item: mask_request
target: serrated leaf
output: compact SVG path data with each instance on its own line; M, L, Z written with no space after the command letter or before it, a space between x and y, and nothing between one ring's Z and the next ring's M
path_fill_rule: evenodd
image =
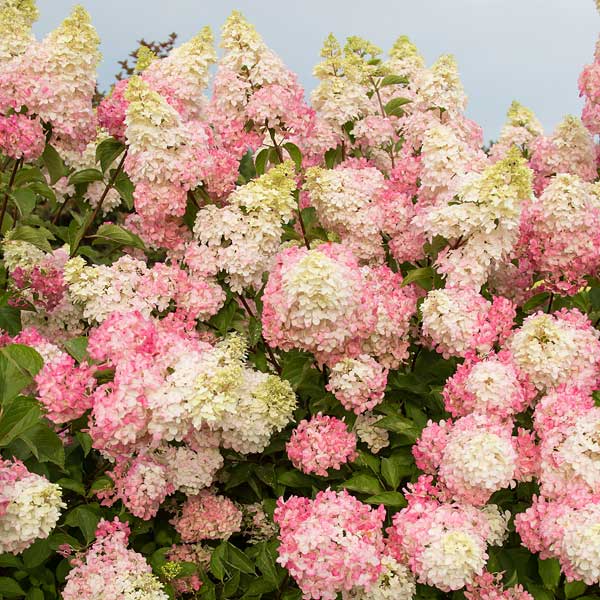
M357 473L340 485L342 487L352 491L372 495L378 494L384 491L376 477L367 473Z
M88 455L92 447L92 438L88 433L80 431L76 431L75 435L81 447L85 458Z
M24 596L26 594L21 587L14 579L6 577L0 577L0 595L7 598L20 597Z
M36 228L26 225L19 225L13 229L10 236L12 240L19 240L28 242L46 252L53 252L48 240L54 239L54 235L48 230L42 227Z
M47 143L42 154L42 159L47 170L50 176L50 183L55 184L60 179L67 174L67 170L61 157L54 147Z
M564 587L565 598L568 600L579 597L584 593L588 586L582 581L573 581L571 582L565 582Z
M20 188L11 193L12 198L19 211L19 212L22 217L30 214L36 206L36 194L31 188Z
M287 471L277 475L277 479L278 483L282 484L288 487L312 487L314 481L308 476L298 471Z
M114 183L114 188L118 191L128 210L131 210L134 206L134 195L135 187L126 173L121 170L118 175Z
M242 573L251 574L255 573L254 565L247 555L231 543L228 543L227 550L227 554L225 561L233 567Z
M255 159L255 168L257 175L264 175L266 167L269 155L269 148L263 148L257 155Z
M382 80L379 87L384 87L392 85L405 84L409 83L407 78L402 76L394 75L386 75Z
M23 562L25 567L29 569L35 568L49 558L53 551L47 539L38 539L28 548L22 553Z
M51 462L63 468L65 460L65 453L63 444L59 436L44 423L42 422L29 429L19 436L19 439L23 440L34 455L40 462Z
M387 485L396 491L402 479L412 473L413 469L412 461L407 460L406 456L398 453L393 455L390 457L381 459L381 473Z
M96 162L100 162L102 172L105 172L119 155L125 150L125 145L121 142L113 137L111 137L104 140L97 146L95 155L96 159Z
M276 566L276 554L270 550L269 546L264 542L256 559L256 564L267 581L277 584L278 576Z
M410 99L398 97L399 98L394 98L387 102L384 108L385 112L388 116L401 116L405 113L401 107L406 104L411 102Z
M69 179L69 185L75 185L89 183L97 181L103 181L104 177L102 172L97 169L92 168L88 168L76 172L71 175Z
M395 433L402 434L412 438L416 439L420 432L413 422L411 420L401 416L395 415L391 415L382 418L373 425Z
M538 560L538 572L546 588L552 591L556 590L560 581L561 573L560 563L557 559L552 558L544 560Z
M218 580L223 581L225 574L225 561L227 554L227 550L228 550L226 542L221 542L212 552L210 562L210 571Z
M41 411L38 402L30 398L22 397L18 397L3 406L3 411L0 417L0 447L6 446L19 437L28 430L37 425L41 417Z
M66 516L65 521L65 525L78 528L81 530L87 543L89 543L94 539L97 526L101 516L99 510L91 505L83 505L73 508Z
M98 229L95 235L88 236L95 239L91 244L111 242L119 246L128 246L145 250L145 245L140 237L119 225L111 224L103 224Z
M387 491L368 497L364 502L371 504L381 504L398 508L401 508L407 506L407 501L401 493L394 491Z
M424 289L428 291L432 288L432 284L435 273L432 267L419 267L421 268L414 269L408 272L401 283L401 287L404 287L412 283L415 283Z
M87 360L89 357L87 353L88 338L84 336L80 336L68 340L63 344L68 353L78 362L81 363Z
M290 157L294 162L297 170L300 170L302 167L302 154L300 150L296 145L291 142L286 142L288 143L283 144L283 148L285 148L288 153Z

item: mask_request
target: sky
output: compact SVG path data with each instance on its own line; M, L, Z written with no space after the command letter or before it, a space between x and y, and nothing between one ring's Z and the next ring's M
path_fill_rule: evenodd
M209 24L216 35L231 10L238 9L252 22L268 44L298 76L308 93L316 86L311 68L319 61L319 53L323 40L332 31L341 41L351 35L358 35L387 50L399 35L408 35L430 65L441 53L455 54L469 101L467 115L483 126L486 141L498 137L509 104L514 98L535 111L547 132L551 131L566 114L580 115L582 103L578 97L577 80L581 68L592 60L596 40L600 31L600 17L592 0L211 0L78 0L90 13L102 40L101 48L104 58L99 70L100 88L107 88L118 69L117 61L136 48L138 39L162 41L175 31L181 43ZM33 29L42 37L61 22L75 2L71 0L37 0L41 18Z

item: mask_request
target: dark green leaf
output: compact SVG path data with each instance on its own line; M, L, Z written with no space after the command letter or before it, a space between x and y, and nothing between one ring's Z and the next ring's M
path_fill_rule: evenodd
M119 246L128 246L145 250L145 245L140 237L121 226L113 224L103 224L98 229L95 235L89 236L96 239L91 244L111 242Z
M68 353L79 363L86 361L89 357L87 353L88 338L83 336L69 339L63 344Z
M405 454L397 453L388 458L382 458L381 463L381 473L386 483L393 489L397 489L402 479L403 478L409 476L413 470L413 463L411 459L413 457L407 457Z
M0 418L0 447L6 446L27 431L38 424L41 417L41 411L38 402L30 398L22 397L18 397L3 406L3 413Z
M403 84L408 84L408 78L396 75L388 75L383 78L381 82L380 87L384 87L392 85Z
M552 558L544 560L538 560L538 572L546 588L552 591L556 590L560 581L561 573L560 563L557 559Z
M54 235L48 230L42 227L36 228L26 225L19 225L11 231L10 239L15 240L20 240L28 242L39 248L45 252L51 252L52 250L48 240L54 239Z
M42 155L42 159L47 170L50 176L50 183L54 184L61 178L67 174L67 170L62 159L58 153L50 144L47 144Z
M74 185L83 184L98 181L102 181L104 178L103 173L97 169L91 168L87 168L79 171L72 174L69 179L69 184Z
M282 484L288 487L312 487L314 481L310 477L299 472L300 471L288 471L278 474L277 479L278 483Z
M405 507L407 504L406 500L402 494L398 492L394 491L385 491L367 498L365 502L372 504L382 504L387 506L398 507L398 508Z
M87 543L91 542L94 538L96 529L101 516L99 510L92 505L82 505L74 508L66 515L65 522L66 525L79 528L83 534Z
M263 148L256 157L255 162L255 167L257 175L263 175L265 172L267 162L269 155L269 148Z
M225 560L227 556L227 542L221 542L213 551L211 555L210 564L210 571L218 580L223 581L225 574Z
M231 543L228 543L227 551L226 562L242 573L251 574L255 572L254 565L250 559L244 553Z
M26 600L44 600L45 598L43 591L39 588L30 588L27 593L26 598Z
M302 155L300 149L294 143L288 142L282 145L286 150L291 158L294 162L298 171L302 168Z
M34 542L34 544L25 550L22 555L24 564L27 569L31 569L36 567L46 561L53 551L47 539L39 539Z
M113 137L111 137L102 141L96 148L96 162L100 162L102 172L105 172L119 155L125 150L125 145L121 142Z
M12 194L12 198L18 209L21 216L27 216L32 212L36 205L36 195L34 191L28 188L21 188L16 190Z
M120 171L116 179L114 184L114 188L118 191L126 206L128 210L132 209L134 205L134 192L135 188L133 184L128 176L124 171Z
M25 593L21 587L14 579L6 577L0 577L0 594L7 598L17 597L21 597L25 595Z
M389 116L403 116L404 112L401 107L406 104L412 101L406 98L399 98L394 98L387 102L385 106L385 113Z
M415 283L427 291L431 290L433 279L435 275L435 272L432 267L422 267L409 271L402 281L401 288L412 283Z
M92 440L91 436L87 433L79 431L77 431L75 435L81 447L85 458L89 453L92 446Z
M566 582L564 585L565 598L568 600L579 597L584 593L587 588L586 584L581 581L574 581L570 582Z
M276 584L278 579L276 565L276 554L270 550L269 546L264 542L257 557L256 564L267 581Z
M342 487L356 492L372 495L378 494L384 491L376 477L367 473L357 473L341 484Z
M412 421L404 417L396 415L391 415L383 418L374 424L375 426L397 433L416 439L420 432L419 430Z
M33 454L41 462L52 462L60 467L64 467L65 453L62 442L58 435L52 430L45 423L41 422L24 432L19 438L25 442Z

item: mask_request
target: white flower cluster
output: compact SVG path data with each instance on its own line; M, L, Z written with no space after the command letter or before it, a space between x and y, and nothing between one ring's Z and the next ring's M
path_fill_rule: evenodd
M411 600L416 593L416 582L414 576L408 567L398 562L392 557L384 554L381 559L382 571L378 580L374 585L367 589L361 588L355 588L349 592L344 592L342 596L344 600Z
M61 498L61 488L38 474L29 473L15 481L0 481L2 485L0 492L0 553L19 553L26 549L37 539L47 538L59 519L61 509L66 507Z
M271 169L265 174L233 192L228 199L228 205L222 208L212 205L207 206L198 211L194 228L194 234L199 243L207 246L213 255L218 268L227 273L227 281L234 292L241 292L246 288L252 287L257 289L261 287L263 274L271 269L273 260L281 245L281 225L290 220L296 205L293 193L295 187L293 162L288 161Z

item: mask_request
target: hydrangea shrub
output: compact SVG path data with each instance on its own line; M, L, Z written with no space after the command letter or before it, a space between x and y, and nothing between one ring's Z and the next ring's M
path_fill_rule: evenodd
M209 28L159 58L142 45L135 70L103 96L95 89L99 39L86 11L79 7L42 41L30 32L38 14L33 0L0 0L0 598L91 600L243 599L248 600L460 600L600 599L600 143L600 49L578 80L585 103L581 119L569 115L548 135L530 110L514 101L497 143L484 149L481 128L464 115L467 100L454 59L447 54L428 67L409 39L401 35L387 54L364 39L327 37L314 73L319 82L311 95L240 13L234 12L223 25L219 56Z

